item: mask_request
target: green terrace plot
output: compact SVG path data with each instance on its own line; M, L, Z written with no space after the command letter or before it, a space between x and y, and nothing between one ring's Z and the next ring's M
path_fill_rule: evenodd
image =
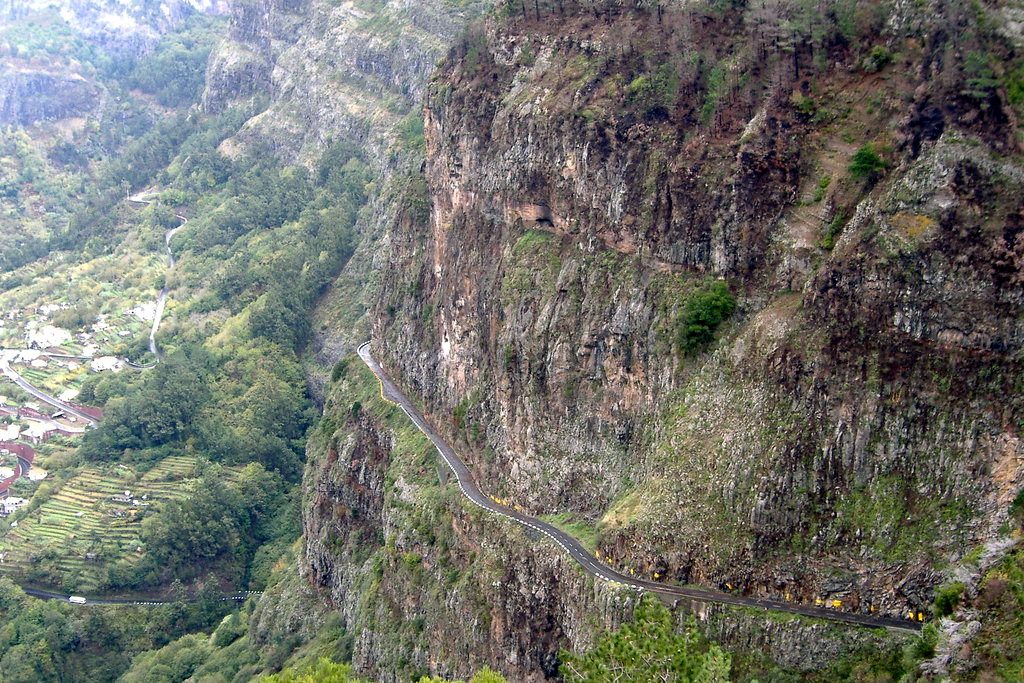
M185 495L202 467L196 458L173 455L140 476L128 466L116 465L102 469L90 467L77 474L38 508L28 513L0 539L0 573L28 581L86 593L101 589L101 577L106 566L120 560L137 561L141 556L141 521L159 502ZM241 468L223 468L224 474L229 479L236 477ZM126 500L123 494L129 490L132 496Z

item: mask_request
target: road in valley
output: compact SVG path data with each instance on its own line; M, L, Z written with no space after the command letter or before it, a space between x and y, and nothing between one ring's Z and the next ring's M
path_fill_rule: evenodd
M149 350L156 357L158 362L161 355L155 341L155 337L162 319L168 293L168 286L166 280L157 300L153 322L149 336ZM168 273L172 270L175 264L175 260L170 242L174 234L188 223L187 218L180 214L175 214L176 218L182 222L177 227L167 230L164 236L165 247L167 254L167 267ZM153 204L156 200L144 198L142 194L129 197L128 201L145 205ZM129 364L135 369L148 369L153 367L155 364L144 366Z
M17 385L33 396L46 403L88 422L93 425L98 424L98 420L66 403L41 391L28 382L10 366L9 357L0 353L0 371ZM154 318L149 335L149 349L158 363L161 355L154 339L162 320L168 294L168 286L166 279L156 302ZM187 218L180 214L174 214L181 222L177 227L167 230L164 236L165 247L167 254L168 273L175 266L175 259L170 244L173 235L188 223ZM77 359L88 360L90 357L44 352L44 355L56 358ZM156 200L143 198L141 194L128 198L128 201L145 205L152 204ZM124 359L125 364L135 369L152 369L156 363L140 365ZM19 352L23 349L2 349L1 351Z
M32 385L23 378L10 366L8 358L0 354L0 372L23 390L42 401L79 418L93 425L98 424L98 419L58 399L43 392Z
M84 602L76 602L70 604L83 605L125 605L154 606L184 602L199 602L202 598L193 597L180 600L168 599L132 598L117 598L87 597ZM19 586L26 594L37 598L70 602L71 595L23 586ZM262 595L262 592L254 591L240 591L234 593L224 594L217 599L221 601L242 601L250 597Z
M358 355L380 381L382 398L399 407L423 434L428 437L456 477L462 492L472 503L488 511L510 519L527 528L545 535L556 543L589 573L597 578L638 590L652 592L672 599L685 598L697 601L723 604L788 613L850 624L908 632L920 631L922 625L916 621L872 614L848 612L786 601L744 596L706 588L676 586L643 579L622 573L601 562L589 553L577 539L554 526L494 500L482 492L474 480L469 469L450 444L440 437L423 415L388 376L370 353L368 341L358 348Z
M10 357L7 352L18 354L23 349L0 349L0 371L18 386L36 398L94 425L98 424L98 419L34 387L10 367ZM152 606L182 602L177 600L137 598L75 597L85 602L69 602L72 596L27 586L20 586L26 594L38 598L64 601L77 605L129 605ZM149 337L149 348L158 361L161 355L155 341L155 336L162 319L168 293L166 280L157 300L154 318ZM181 223L176 227L165 232L164 239L167 256L168 272L175 266L175 260L170 244L173 235L188 222L184 215L176 214ZM221 601L240 601L263 594L257 591L241 591L220 596ZM33 462L16 453L19 463L18 470L12 479L27 473ZM43 352L39 355L65 359L90 360L92 357ZM137 196L128 198L130 202L150 204L154 201ZM148 365L138 365L126 360L126 364L136 369L148 369L155 367L155 363ZM75 428L54 423L54 425L68 431L79 431ZM186 598L183 602L197 602L201 598ZM3 444L12 449L22 444Z

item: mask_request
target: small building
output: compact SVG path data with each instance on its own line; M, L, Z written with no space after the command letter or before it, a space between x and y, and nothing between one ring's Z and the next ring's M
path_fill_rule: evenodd
M6 517L14 513L15 511L29 502L28 499L10 496L0 501L0 517Z

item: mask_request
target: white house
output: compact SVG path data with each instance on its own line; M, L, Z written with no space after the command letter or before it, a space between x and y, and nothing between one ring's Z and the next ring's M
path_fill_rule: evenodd
M19 508L30 502L26 499L18 497L8 497L8 498L0 500L0 517L6 517L14 513Z

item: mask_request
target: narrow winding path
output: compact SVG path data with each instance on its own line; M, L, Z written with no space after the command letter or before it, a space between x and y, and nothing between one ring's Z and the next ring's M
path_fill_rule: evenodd
M162 320L168 293L168 285L166 279L157 300L153 323L150 330L149 339L149 349L159 362L161 354L155 340L156 333ZM184 215L175 214L176 218L181 221L179 225L165 232L164 239L167 256L167 270L168 274L172 271L176 263L170 243L173 235L187 224L188 220ZM146 205L154 204L156 200L144 198L142 193L128 198L128 202ZM155 366L155 363L145 366L128 363L136 369L149 369Z
M626 575L599 561L583 548L578 540L554 526L494 501L480 490L467 466L448 443L442 439L409 399L387 375L370 353L368 341L357 349L359 356L380 381L382 398L400 407L418 429L428 437L457 478L461 491L471 502L488 511L510 519L523 526L545 535L559 545L588 573L598 578L638 590L652 592L672 599L685 598L703 602L726 604L813 617L836 622L907 632L921 631L921 623L884 616L840 611L772 599L748 597L706 588L695 588L670 585Z
M40 390L28 382L10 366L9 361L5 358L0 358L0 372L23 390L42 401L68 413L93 425L98 424L98 420L89 414Z

